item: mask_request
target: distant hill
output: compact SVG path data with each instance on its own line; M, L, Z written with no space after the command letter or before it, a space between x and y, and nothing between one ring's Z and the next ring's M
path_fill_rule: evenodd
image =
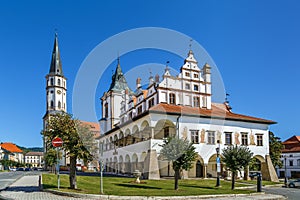
M44 151L43 147L28 147L30 148L22 147L17 145L18 149L19 148L24 152L43 152Z

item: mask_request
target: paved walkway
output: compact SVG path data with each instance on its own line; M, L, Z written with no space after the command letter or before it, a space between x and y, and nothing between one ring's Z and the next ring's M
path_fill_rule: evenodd
M103 195L102 196L96 195L81 195L83 196L78 195L77 197L62 196L48 192L44 192L40 191L38 184L39 180L39 175L33 175L31 176L24 176L11 185L5 190L0 193L0 199L4 199L27 200L64 200L93 199L125 199L138 200L142 199L146 200L148 199L155 200L172 199L177 200L182 199L186 200L191 199L202 199L204 196L200 198L198 197L139 197L122 197ZM245 195L221 197L215 196L206 196L205 199L223 200L227 199L244 200L254 200L261 199L265 200L278 199L284 199L281 195L261 194L258 195L249 195L245 196Z

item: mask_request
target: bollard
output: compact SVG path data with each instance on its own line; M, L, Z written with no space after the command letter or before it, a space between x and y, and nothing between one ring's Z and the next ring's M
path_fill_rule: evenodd
M262 192L262 178L261 173L257 173L257 192Z

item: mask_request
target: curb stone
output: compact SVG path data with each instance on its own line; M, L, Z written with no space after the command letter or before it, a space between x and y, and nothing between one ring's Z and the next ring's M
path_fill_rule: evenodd
M189 200L198 199L221 198L237 197L250 196L256 197L254 196L265 194L265 192L246 194L229 194L211 195L207 195L187 196L151 196L147 197L143 196L123 196L109 195L83 194L77 193L65 192L49 189L43 189L42 191L48 192L51 193L58 195L71 197L80 198L101 199L106 200L104 199L111 200L120 200L118 199L127 200L170 200L168 199L177 200L184 200L191 199ZM273 195L276 196L276 199L286 199L284 196L280 195ZM270 198L273 199L275 198Z

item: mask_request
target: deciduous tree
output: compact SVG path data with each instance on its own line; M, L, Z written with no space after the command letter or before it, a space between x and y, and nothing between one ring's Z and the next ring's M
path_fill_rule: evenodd
M248 147L240 146L236 146L229 146L225 149L223 151L222 155L223 159L222 159L226 166L232 173L232 185L231 189L233 190L235 186L235 178L237 171L240 171L248 166L252 156L253 156L253 154L249 149Z
M165 140L163 145L162 146L161 154L166 160L171 161L172 161L173 169L175 172L174 180L175 178L174 189L177 190L178 188L178 180L180 177L180 171L183 170L188 170L192 167L192 163L195 161L197 153L195 152L195 148L191 142L190 144L187 140L183 140L175 137L170 137Z
M49 121L48 119L46 130L43 131L43 134L46 139L49 146L51 145L51 141L56 137L60 137L63 141L63 145L62 148L70 159L70 167L69 180L71 189L77 189L76 172L76 163L77 159L92 160L92 153L88 149L95 144L94 135L88 128L84 127L80 121L75 119L71 115L67 113L60 112L50 116Z
M281 141L279 137L276 137L274 133L270 131L269 132L269 147L270 157L274 167L278 166L280 168L282 167L282 163L280 159L282 148L283 150L284 146Z

